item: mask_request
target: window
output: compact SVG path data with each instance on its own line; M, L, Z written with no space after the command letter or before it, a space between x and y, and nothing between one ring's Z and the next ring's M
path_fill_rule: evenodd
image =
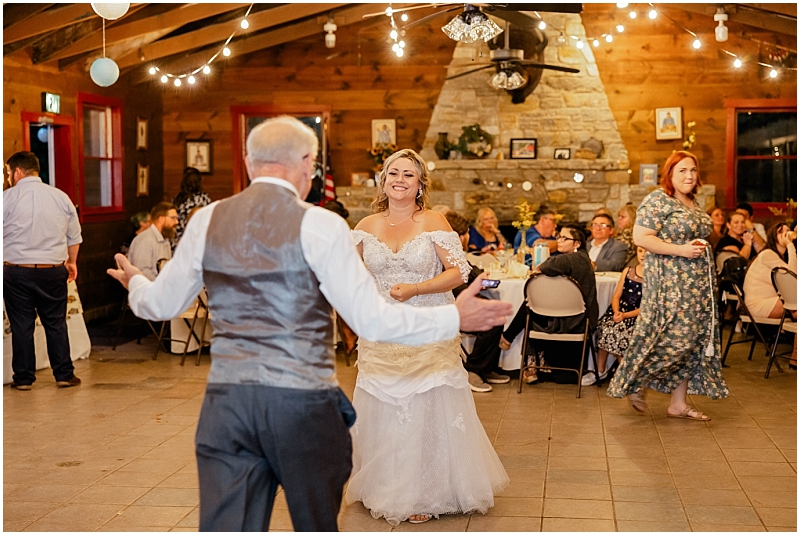
M741 202L750 202L761 216L769 216L768 206L785 203L788 198L797 199L797 124L796 101L779 100L727 101L728 111L728 207L732 207Z
M88 221L105 221L125 217L122 192L123 186L122 172L123 168L123 160L121 121L121 101L114 99L80 93L78 97L79 162L80 177L77 188L81 219Z

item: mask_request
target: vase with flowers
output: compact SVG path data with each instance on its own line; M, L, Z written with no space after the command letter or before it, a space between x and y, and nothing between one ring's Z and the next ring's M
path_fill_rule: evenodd
M387 158L397 151L397 146L394 144L388 143L377 143L368 150L368 156L372 159L375 164L373 169L376 174L380 172Z
M526 233L531 226L535 223L534 218L539 205L529 203L525 199L520 199L520 203L516 205L518 216L512 223L515 228L519 229L521 236L521 241L517 251L517 255L519 263L524 263L527 255L530 255L531 251L526 240Z

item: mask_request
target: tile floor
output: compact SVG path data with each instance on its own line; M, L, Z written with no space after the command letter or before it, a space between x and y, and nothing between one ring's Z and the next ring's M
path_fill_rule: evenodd
M722 402L695 397L695 404L714 418L709 424L665 418L667 395L649 394L650 414L643 417L632 414L625 401L608 398L604 389L585 387L582 399L575 399L575 386L526 385L519 396L514 383L497 387L491 394L475 394L479 415L512 480L487 515L452 515L421 525L400 524L395 531L797 531L796 451L797 429L796 373L792 371L762 379L766 360L758 356L748 363L745 346L734 346L725 375L733 395ZM197 531L198 497L193 438L209 363L207 355L199 368L190 363L180 368L177 356L162 354L156 362L149 359L155 343L152 336L117 348L95 347L90 359L75 363L82 387L58 390L49 371L41 371L32 392L21 392L3 387L4 415L4 531ZM344 531L392 531L392 525L374 518L358 503L342 509L339 528ZM271 530L293 529L284 500L277 499ZM356 373L339 355L339 375L345 392L352 393Z

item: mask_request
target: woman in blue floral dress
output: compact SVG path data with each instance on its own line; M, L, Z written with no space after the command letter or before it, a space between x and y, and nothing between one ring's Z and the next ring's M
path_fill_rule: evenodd
M638 413L645 413L644 388L672 394L667 416L708 422L709 417L686 403L686 394L705 395L712 399L726 398L729 392L721 372L719 332L714 298L716 280L711 250L702 238L711 234L712 220L693 200L699 186L697 158L686 151L678 151L668 157L663 169L660 189L646 196L637 212L634 241L649 252L645 257L641 312L622 363L608 390L610 396L619 398L627 396L631 407Z

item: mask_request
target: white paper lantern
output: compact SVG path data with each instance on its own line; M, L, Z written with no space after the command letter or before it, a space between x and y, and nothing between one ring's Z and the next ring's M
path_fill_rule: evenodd
M48 141L48 128L46 127L41 127L37 132L37 137L39 141L43 143L47 143Z
M91 5L93 9L98 15L107 20L115 20L126 14L130 5L129 3L92 3Z
M107 87L115 83L119 77L119 67L111 58L99 58L92 63L90 70L90 77L99 87Z

